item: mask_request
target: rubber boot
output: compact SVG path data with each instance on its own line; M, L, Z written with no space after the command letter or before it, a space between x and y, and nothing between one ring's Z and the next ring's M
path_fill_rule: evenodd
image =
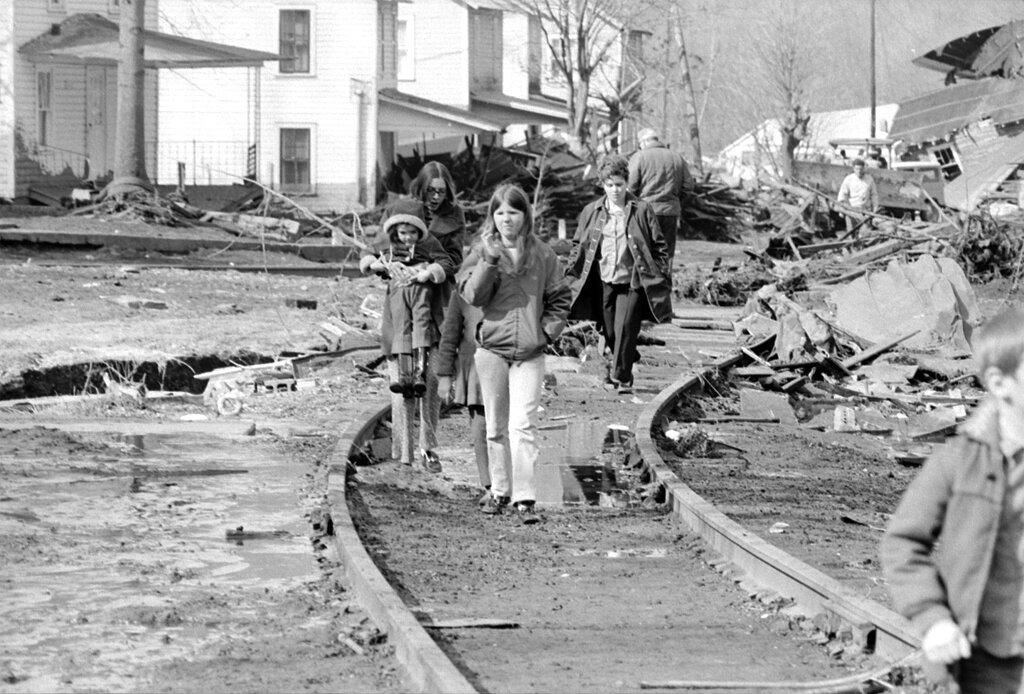
M404 389L403 382L403 373L401 355L396 355L388 358L395 361L395 370L392 374L389 389L393 393L398 394L402 394Z
M418 398L423 396L426 392L426 376L428 367L429 353L429 348L414 348L415 367L412 384L414 396Z
M408 354L398 354L398 366L399 376L398 389L396 390L393 383L391 387L392 392L401 393L404 397L409 398L413 397L412 364L412 356Z

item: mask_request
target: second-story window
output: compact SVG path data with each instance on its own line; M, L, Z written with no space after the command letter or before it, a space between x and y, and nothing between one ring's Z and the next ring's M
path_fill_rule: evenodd
M396 67L397 79L403 81L410 81L415 80L414 39L414 25L412 17L398 17L396 25Z
M470 86L472 90L487 91L502 91L502 64L503 42L502 11L482 8L470 11Z
M280 31L279 52L282 57L280 64L280 72L292 74L299 73L310 73L310 31L311 19L309 10L280 10Z
M37 72L37 142L41 145L47 145L49 132L51 128L50 116L51 112L52 82L52 73L48 72Z

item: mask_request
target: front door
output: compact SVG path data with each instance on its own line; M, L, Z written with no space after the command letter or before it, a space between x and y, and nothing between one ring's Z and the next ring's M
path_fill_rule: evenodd
M104 176L113 166L116 114L116 68L90 65L86 67L86 152L89 162L89 178L94 179Z

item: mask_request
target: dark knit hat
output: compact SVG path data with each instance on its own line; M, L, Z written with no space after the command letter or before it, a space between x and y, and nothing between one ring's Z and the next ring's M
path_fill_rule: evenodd
M420 201L410 198L400 198L387 208L383 225L383 232L389 235L394 226L401 223L410 224L419 230L421 239L428 233L423 206Z

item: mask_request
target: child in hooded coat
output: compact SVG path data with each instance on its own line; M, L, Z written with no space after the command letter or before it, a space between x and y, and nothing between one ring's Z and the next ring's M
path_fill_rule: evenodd
M367 254L360 259L360 268L365 273L374 272L388 280L381 326L381 352L390 359L413 358L412 379L409 368L400 368L391 371L400 375L389 385L392 392L419 397L425 393L429 353L439 340L443 310L437 285L442 284L450 271L450 260L440 243L427 231L419 203L411 200L398 200L390 210L382 229L389 242L388 250L378 256Z

